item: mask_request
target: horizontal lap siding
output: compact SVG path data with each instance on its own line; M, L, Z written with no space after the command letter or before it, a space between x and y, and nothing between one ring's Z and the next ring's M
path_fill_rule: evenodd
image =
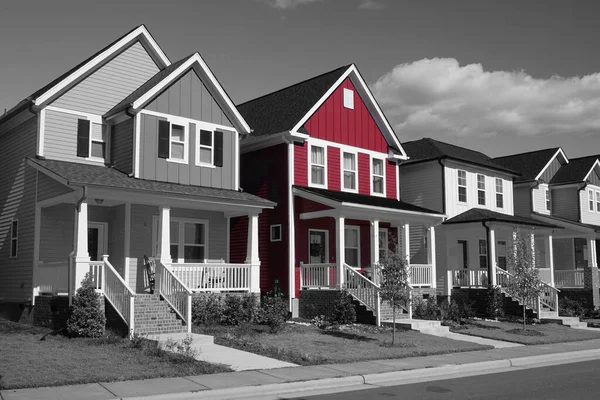
M554 187L551 192L551 199L553 211L553 215L575 221L579 221L579 209L578 202L580 199L578 198L579 194L577 188L560 188ZM588 208L586 202L585 204L585 208L582 208L582 215ZM587 192L583 191L586 201L587 199Z
M76 85L51 104L63 108L100 115L104 114L157 73L159 69L143 47L140 42L136 42Z
M24 122L3 133L0 137L0 147L3 151L3 155L0 161L0 212L0 297L5 301L26 301L31 298L32 292L35 206L36 172L33 168L27 166L25 158L35 156L36 151L37 123L37 118L33 116ZM9 258L11 245L10 234L12 220L16 218L19 222L18 249L18 258Z
M37 172L37 201L42 201L48 199L67 193L74 191L69 188L55 180L40 172Z
M133 162L134 140L133 118L129 118L129 119L118 124L112 127L111 150L113 164L114 168L125 173L129 174L133 172Z
M532 210L532 201L531 197L532 195L532 191L529 186L513 186L514 198L514 211L515 215L521 215L519 216L529 217Z
M46 208L42 208L39 259L42 264L60 262L68 263L69 254L74 250L74 205L64 204L60 204ZM38 282L43 285L45 282Z
M422 163L414 166L408 165L404 166L400 166L399 173L400 199L405 202L437 211L442 213L443 209L443 183L442 178L443 168L436 162Z
M533 201L533 211L538 213L545 214L550 214L546 207L546 191L549 186L541 184L536 188L531 189L531 194Z
M579 196L579 208L581 211L581 222L589 224L600 225L600 214L597 210L596 197L596 191L600 190L598 187L587 186L587 188L578 192ZM586 189L593 189L594 193L594 211L589 211L588 192ZM577 206L574 207L576 210Z

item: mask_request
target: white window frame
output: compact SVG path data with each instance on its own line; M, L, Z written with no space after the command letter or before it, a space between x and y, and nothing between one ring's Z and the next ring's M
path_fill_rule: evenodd
M590 212L593 212L594 210L594 203L595 201L594 196L594 192L592 189L588 189L588 208Z
M380 241L379 246L379 257L381 260L381 254L382 250L386 252L385 253L387 256L391 250L389 248L389 229L384 227L380 227L379 230L379 237ZM382 233L387 237L387 240L383 245L383 250L381 246L382 242L381 244Z
M599 213L600 213L600 191L598 190L595 191L596 212Z
M478 265L480 270L484 270L483 269L488 267L489 259L487 239L480 239L482 238L478 239ZM482 257L485 257L485 267L481 266ZM482 242L485 243L484 247L484 251L482 254Z
M468 201L467 180L467 174L466 170L457 170L457 198L458 202L463 203L467 203ZM465 199L463 200L460 199L460 190L461 186L465 188ZM461 183L461 173L464 173L464 185L462 184Z
M551 210L551 201L550 192L549 188L545 188L545 195L546 211L550 212Z
M371 195L375 196L386 197L386 160L385 158L370 156L370 191ZM374 192L374 177L381 177L383 182L382 183L382 193ZM382 162L383 175L374 175L374 160L378 160Z
M10 258L14 258L18 257L18 236L20 228L19 227L19 220L16 218L11 220L10 231L10 248L9 250ZM15 251L13 255L13 252L13 241L15 244ZM14 229L16 223L16 233L15 235Z
M329 230L325 229L317 229L309 228L308 231L308 261L310 261L311 255L311 250L310 248L311 244L310 240L312 231L313 232L319 232L324 233L325 239L324 245L325 247L325 263L328 263L330 258L329 243Z
M358 193L358 153L354 151L348 151L340 148L340 154L341 154L340 158L341 182L341 190L347 192ZM354 173L354 183L355 189L346 188L344 185L344 174L346 171ZM344 154L350 154L354 156L355 171L345 169L344 166Z
M496 208L504 209L504 203L505 205L504 198L504 184L503 186L504 181L500 178L495 178L495 197ZM498 199L501 198L502 200L502 206L498 206ZM498 190L500 187L500 191Z
M215 137L214 132L220 129L214 125L201 122L195 122L195 165L203 167L216 168L214 164L215 148L215 143L214 141ZM211 131L211 146L202 145L200 141L201 130L207 131ZM210 163L200 161L200 148L211 148L211 159Z
M325 145L315 144L309 143L308 162L308 177L309 187L314 187L327 189L328 180L327 161L327 146ZM322 167L323 169L323 174L324 178L323 179L324 183L322 184L312 182L312 165L313 167L312 158L312 151L313 147L315 147L323 149L324 158L323 159L324 165L315 164L315 166Z
M270 240L271 242L275 242L282 241L282 224L273 224L275 225L270 225ZM274 234L274 233L278 231L278 235Z
M188 164L189 150L188 144L189 142L189 122L183 119L171 116L166 118L169 123L169 158L166 159L167 162L170 162L182 164ZM184 141L173 140L173 135L172 137L173 130L172 128L173 124L183 127L184 137ZM183 144L184 148L183 153L183 159L173 158L172 153L173 148L172 143Z
M95 117L96 121L90 118L89 145L89 157L85 158L88 160L104 162L107 160L110 160L109 131L109 125L101 121L97 122L98 121ZM104 143L104 158L100 157L96 157L92 155L92 143ZM104 133L105 137L103 141L93 139L93 124L101 125L101 129L105 129Z
M185 263L185 257L183 259L185 242L184 241L185 223L204 224L205 226L205 242L203 246L204 248L204 259L209 259L209 220L205 219L193 219L187 218L171 217L169 223L169 230L170 228L170 223L174 222L178 222L178 233L179 239L178 243L174 243L171 235L170 234L171 239L169 245L169 260L170 258L170 246L174 244L178 244L178 259L172 263ZM160 225L159 224L159 216L155 215L153 217L153 231L152 238L155 251L153 255L157 255L160 249L159 236Z
M358 225L345 225L344 230L344 236L345 234L345 229L354 230L357 232L357 248L353 247L349 247L347 246L347 242L348 241L344 240L344 260L347 265L354 269L361 269L361 248L360 243L361 245L360 226ZM350 266L347 262L345 255L345 253L346 249L357 249L357 256L358 266Z
M344 108L350 109L354 109L354 91L350 89L344 87L343 92L343 104Z
M477 204L480 205L485 206L486 204L486 176L482 174L477 174ZM483 194L483 203L480 202L480 196L479 198L481 191ZM480 178L484 178L481 181Z

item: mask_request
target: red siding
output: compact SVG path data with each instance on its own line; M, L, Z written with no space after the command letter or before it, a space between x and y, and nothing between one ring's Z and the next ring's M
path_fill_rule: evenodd
M396 182L396 175L397 169L395 163L386 162L386 195L388 198L397 199Z
M296 213L302 213L325 210L331 209L332 207L310 200L298 197L296 199Z
M301 186L308 186L308 161L307 154L308 144L304 142L303 144L294 146L294 184Z
M328 189L333 190L340 191L340 170L341 166L340 162L340 149L336 147L327 146L327 151L328 179Z
M350 79L346 79L308 120L305 126L311 137L363 148L375 151L387 153L388 145L386 140L376 124ZM354 109L348 109L343 106L343 88L354 90Z
M248 217L244 217L232 218L230 228L230 263L244 263L246 258L247 250L248 221Z
M358 153L358 186L360 194L370 195L370 155L362 153Z

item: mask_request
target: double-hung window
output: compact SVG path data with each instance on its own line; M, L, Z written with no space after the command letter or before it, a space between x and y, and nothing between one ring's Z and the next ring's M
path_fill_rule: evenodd
M77 156L103 161L107 159L108 139L108 126L102 123L100 118L92 120L86 119L79 119L77 129Z
M219 130L215 130L210 126L203 126L201 128L197 122L196 139L196 158L195 162L197 166L219 167L223 167L223 154L224 132Z
M326 163L325 148L320 146L311 145L310 158L310 181L311 185L316 186L326 187L326 178L325 167Z
M594 191L592 190L588 190L588 195L589 211L594 211Z
M503 203L504 205L503 198L503 181L500 177L495 179L496 193L496 207L499 208L503 208Z
M596 196L596 211L599 212L600 212L600 191L597 191L595 192Z
M188 163L188 149L187 145L188 141L189 124L183 120L177 119L168 120L164 119L160 119L158 122L158 158L165 158L167 161L183 163Z
M349 191L357 191L357 172L356 153L343 152L342 167L342 189Z
M17 221L16 219L12 221L11 228L10 255L11 258L17 257L18 243L18 219Z
M170 225L170 254L173 262L188 263L201 262L208 257L208 222L201 220L172 219Z
M360 231L358 226L345 226L345 263L352 267L356 268L360 268Z
M485 205L486 203L485 181L485 176L478 173L477 177L478 197L478 204L481 205Z
M458 170L458 201L461 202L467 202L467 186L466 171L462 170Z
M372 191L371 189L372 194L376 194L385 195L385 168L384 159L372 158L372 169L371 167L372 175Z
M481 269L483 269L487 268L488 264L488 260L487 241L480 238L479 243L479 265Z
M551 202L550 191L547 187L545 190L545 195L546 209L547 211L551 211Z

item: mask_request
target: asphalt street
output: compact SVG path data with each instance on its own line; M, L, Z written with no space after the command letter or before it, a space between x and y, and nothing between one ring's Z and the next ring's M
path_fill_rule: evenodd
M312 400L353 400L366 399L370 400L381 399L487 399L508 399L512 400L529 399L600 399L600 360L591 361L528 369L463 378L435 381L406 385L381 387L377 388L309 397L299 397L297 394L288 398Z

